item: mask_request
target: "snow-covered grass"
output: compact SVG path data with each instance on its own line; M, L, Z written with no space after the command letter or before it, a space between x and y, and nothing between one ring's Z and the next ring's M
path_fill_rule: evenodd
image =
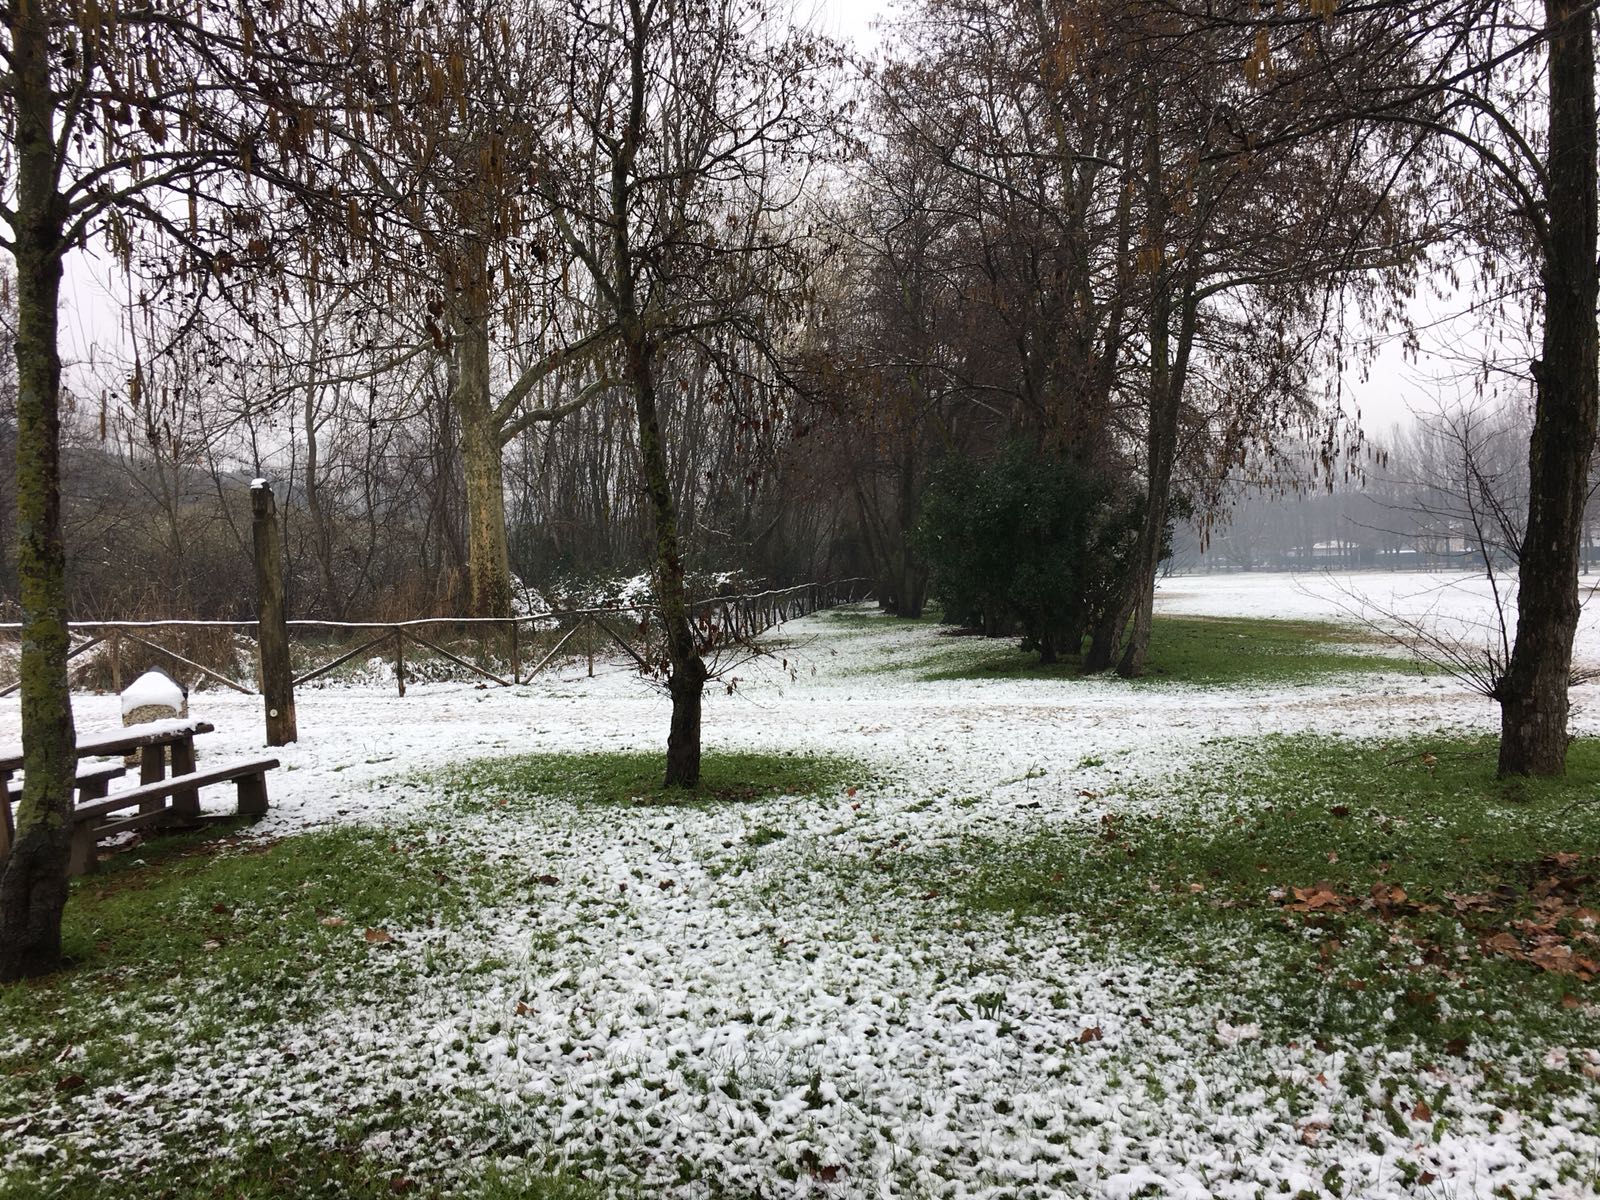
M538 1195L548 1177L641 1196L1183 1197L1594 1196L1600 1155L1590 984L1476 950L1477 908L1450 933L1446 912L1374 912L1344 901L1378 880L1487 894L1497 858L1600 851L1589 758L1576 788L1507 798L1486 785L1459 740L1493 727L1494 709L1444 678L1395 670L1154 688L1101 678L927 680L917 667L953 639L861 610L792 622L775 657L707 700L707 750L830 764L781 781L785 796L726 793L693 805L622 804L638 787L593 764L656 749L666 732L666 698L617 664L513 689L419 684L403 700L378 689L330 688L300 697L301 740L272 779L273 813L218 853L152 841L75 890L74 968L56 980L6 992L0 1063L20 1090L0 1104L0 1195L119 1187L153 1195ZM200 743L202 760L260 748L259 700L205 695L193 710L220 730ZM1259 618L1269 601L1221 578L1169 581L1174 606ZM1324 883L1340 898L1335 912L1293 911L1273 890ZM80 727L115 724L115 698L81 697ZM1287 591L1276 614L1326 621L1325 612ZM1580 688L1578 730L1595 732Z

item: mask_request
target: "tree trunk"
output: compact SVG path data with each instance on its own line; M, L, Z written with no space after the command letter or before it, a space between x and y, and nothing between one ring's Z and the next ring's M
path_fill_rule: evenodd
M495 424L490 396L488 327L480 314L467 314L457 320L454 332L457 374L455 404L461 429L461 443L468 518L468 570L471 611L474 616L506 617L511 614L510 568L505 515L501 440Z
M1572 646L1578 618L1578 561L1590 462L1596 433L1598 371L1596 310L1600 287L1596 269L1597 207L1595 56L1592 13L1580 0L1547 0L1545 8L1549 45L1548 243L1544 248L1544 322L1541 359L1534 364L1536 407L1529 451L1530 484L1528 520L1520 557L1517 634L1508 669L1498 691L1503 710L1499 768L1500 775L1560 775L1565 769Z
M1153 255L1149 323L1150 357L1148 387L1147 472L1145 502L1130 585L1132 624L1116 673L1128 679L1144 674L1152 628L1154 588L1166 523L1178 417L1178 384L1171 353L1172 277L1166 257L1166 202L1162 169L1159 97L1153 80L1147 83L1145 179L1149 228L1147 252Z
M1163 403L1161 407L1173 409L1170 428L1158 433L1154 425L1169 426L1166 413L1152 412L1149 439L1151 477L1147 485L1144 515L1137 546L1131 583L1132 623L1116 672L1124 678L1137 678L1144 674L1153 627L1153 601L1170 496L1171 448L1176 422L1176 406Z
M1168 365L1168 338L1164 328L1152 332L1153 359L1147 448L1148 468L1144 516L1136 549L1129 601L1133 624L1116 671L1125 678L1143 676L1153 629L1153 605L1156 582L1166 536L1182 396L1196 319L1192 292L1183 298L1178 347L1175 361ZM1169 317L1165 302L1155 306L1164 327Z
M47 973L60 965L62 916L67 897L76 739L68 684L65 558L61 527L59 463L59 357L57 344L63 215L56 184L53 102L48 64L46 9L32 5L12 11L12 26L18 172L15 263L17 271L17 468L18 560L23 621L20 700L25 778L13 847L0 878L0 982Z
M304 475L304 492L307 511L313 527L313 546L327 612L336 620L343 620L345 613L343 594L334 559L333 522L322 501L320 478L320 456L318 418L316 410L317 386L309 381L305 389L303 411L306 463ZM320 354L320 332L313 346L313 355Z
M1122 635L1132 614L1134 592L1131 582L1106 610L1091 632L1090 645L1083 662L1084 670L1089 673L1102 672L1111 668L1116 659Z
M641 332L628 337L627 365L636 411L640 457L646 496L650 506L655 544L655 590L665 632L670 670L668 684L672 707L664 786L694 788L699 782L701 753L701 707L707 669L696 648L689 618L684 567L681 558L676 514L656 400L653 348Z
M267 746L283 746L297 741L297 721L287 628L282 542L271 484L259 479L251 487L253 552L257 590L257 637Z
M915 620L921 618L925 599L926 573L919 562L914 542L919 506L917 482L917 428L908 422L902 444L897 476L896 502L898 531L896 552L897 616Z

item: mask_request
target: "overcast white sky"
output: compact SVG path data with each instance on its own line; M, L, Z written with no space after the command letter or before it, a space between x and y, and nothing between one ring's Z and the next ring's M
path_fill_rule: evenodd
M876 42L877 36L872 27L873 23L886 14L891 6L891 0L800 0L799 12L804 15L806 2L814 3L816 8L815 25L820 31L843 40L854 41L864 49L869 48Z

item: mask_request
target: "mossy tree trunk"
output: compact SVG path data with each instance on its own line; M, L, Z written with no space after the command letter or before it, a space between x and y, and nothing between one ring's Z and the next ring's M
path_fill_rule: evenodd
M23 614L20 703L25 777L14 846L0 877L0 981L45 974L60 965L62 915L66 902L73 778L75 770L75 732L68 685L65 562L60 510L58 310L66 213L59 191L55 133L55 101L49 76L47 11L31 4L10 10L17 173L15 240L18 322L15 350L18 377L17 420L18 566Z
M1597 203L1595 52L1592 9L1577 0L1545 0L1548 36L1549 130L1546 170L1547 228L1543 250L1544 322L1540 360L1534 364L1536 407L1529 451L1529 512L1519 565L1517 634L1508 668L1498 690L1503 715L1498 768L1501 775L1558 775L1564 773L1573 641L1579 614L1578 583L1580 548L1597 420L1597 306L1600 302L1600 278L1596 271Z
M509 557L505 512L501 430L490 395L490 358L488 325L484 315L465 304L458 309L453 324L455 391L453 402L460 424L462 461L467 505L469 594L472 616L509 617L512 605Z

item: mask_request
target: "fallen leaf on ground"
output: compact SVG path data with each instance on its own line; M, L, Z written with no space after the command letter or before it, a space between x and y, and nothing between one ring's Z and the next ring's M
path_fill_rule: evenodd
M1515 936L1508 932L1502 931L1485 940L1483 944L1485 949L1492 952L1507 954L1521 954L1521 944Z
M1288 910L1304 912L1321 911L1341 911L1345 906L1345 899L1329 883L1320 881L1307 888L1295 887L1291 889L1296 901L1285 906Z

